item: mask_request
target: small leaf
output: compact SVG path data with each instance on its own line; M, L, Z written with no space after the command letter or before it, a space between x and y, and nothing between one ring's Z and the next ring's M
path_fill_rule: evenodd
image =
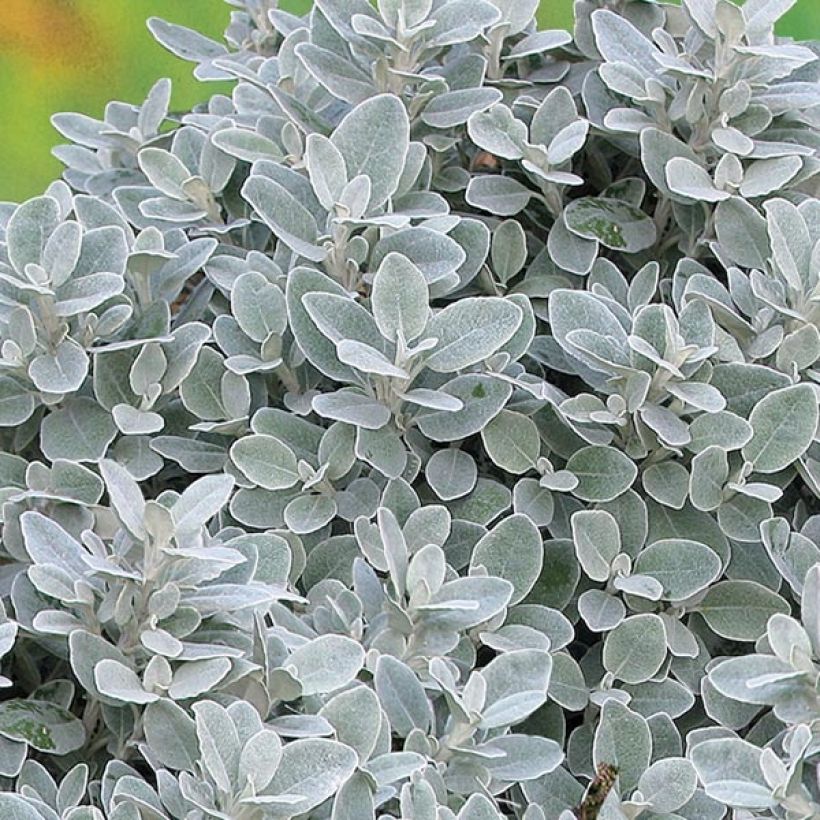
M354 680L364 662L364 651L360 644L350 638L339 635L323 635L299 647L287 658L287 666L301 686L303 696L330 693L347 685Z
M427 323L429 312L428 302L429 298L427 282L416 266L400 253L389 253L383 260L374 278L371 299L374 318L382 334L394 342L400 332L405 342L411 342L422 333Z
M403 662L383 654L377 661L374 679L374 684L382 706L387 714L393 731L401 737L405 737L416 728L427 733L432 721L432 709L423 688L415 674Z
M672 757L655 761L639 778L638 787L645 800L649 802L655 813L673 813L689 802L697 788L697 773L691 762L683 758Z
M425 468L425 476L429 485L441 500L450 501L468 494L475 486L477 478L477 469L474 459L468 454L456 448L448 448L434 452Z
M669 189L687 200L695 201L716 202L727 199L731 196L728 192L717 189L707 171L700 166L685 157L675 157L669 161L666 167L666 179Z
M193 532L197 531L221 511L227 503L235 483L232 476L224 475L206 476L195 481L186 488L171 509L172 515L178 532Z
M487 111L475 113L470 117L467 125L469 136L477 146L493 155L511 160L521 159L525 155L523 150L527 139L527 128L525 124L515 118L512 111L506 106L502 104L497 104Z
M492 175L480 175L472 178L469 183L465 196L468 203L474 207L502 217L509 217L517 214L526 208L534 193L512 177Z
M660 618L654 614L640 614L629 617L620 623L606 638L603 651L603 666L617 678L627 683L636 684L649 680L657 673L666 657L667 648L664 626Z
M115 660L103 659L97 663L94 669L94 681L99 692L117 701L127 704L147 704L158 700L159 696L153 693L147 692L136 674L133 670Z
M612 562L621 550L621 537L617 522L611 514L603 510L584 510L575 513L571 519L572 536L578 560L585 573L593 580L603 583L609 579Z
M611 501L629 489L637 476L638 470L633 461L620 451L610 447L593 445L583 448L572 455L565 468L579 479L579 485L573 490L573 494L584 501L603 502Z
M246 181L242 190L242 195L253 207L259 216L276 236L296 254L316 262L322 261L326 254L325 249L317 244L319 236L318 228L314 216L287 189L274 180L264 176L252 175Z
M688 598L707 587L721 575L722 564L718 555L706 545L699 542L686 539L662 539L654 542L644 549L636 560L634 570L659 581L663 587L663 597L669 600L678 601Z
M45 455L52 461L59 459L78 462L96 462L102 459L109 445L116 438L117 430L110 415L94 401L90 398L82 397L65 402L60 410L51 412L43 420L41 430L41 446Z
M482 439L486 451L495 464L511 474L521 474L535 468L540 451L540 437L536 425L528 416L512 411L504 410L486 425L481 432Z
M242 473L256 485L269 490L287 489L297 483L299 476L296 457L290 448L278 439L269 435L253 434L241 438L232 445L230 452L231 458Z
M84 350L72 339L67 339L55 347L54 353L43 354L35 358L29 366L29 374L36 387L42 391L53 393L69 393L78 390L82 385L88 373L89 367L88 357Z
M601 711L599 724L595 732L592 751L594 764L598 766L605 764L617 770L619 788L626 792L631 791L637 783L640 776L649 766L652 750L652 736L646 720L641 716L613 698L609 698L605 702Z

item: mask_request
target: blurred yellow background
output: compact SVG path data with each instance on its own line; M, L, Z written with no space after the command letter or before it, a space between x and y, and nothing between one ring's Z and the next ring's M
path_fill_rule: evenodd
M231 9L221 0L2 0L0 11L0 200L19 200L36 194L60 174L61 165L50 155L51 148L61 140L48 121L52 113L69 110L99 116L107 100L116 99L138 103L156 79L166 75L174 80L173 108L186 108L214 92L213 87L196 82L191 75L192 65L176 59L155 43L145 27L146 18L155 15L199 30L220 39ZM800 0L781 23L781 33L803 39L820 38L820 0ZM539 16L541 27L568 27L571 22L571 0L543 0ZM281 7L304 14L311 0L282 0Z

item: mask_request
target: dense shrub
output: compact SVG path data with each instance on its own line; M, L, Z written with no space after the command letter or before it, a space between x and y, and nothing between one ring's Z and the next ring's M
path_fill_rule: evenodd
M37 199L0 208L0 484L2 496L0 771L0 816L14 820L173 820L281 818L452 820L607 818L816 818L820 812L820 445L817 438L820 343L820 67L816 47L777 41L771 28L789 0L685 0L682 7L624 0L579 0L575 34L534 30L535 0L379 0L319 0L307 19L292 17L267 0L237 0L224 45L158 20L150 28L165 47L194 63L201 80L235 80L232 91L187 114L169 113L170 83L159 81L141 108L112 102L100 121L76 113L55 116L66 174Z

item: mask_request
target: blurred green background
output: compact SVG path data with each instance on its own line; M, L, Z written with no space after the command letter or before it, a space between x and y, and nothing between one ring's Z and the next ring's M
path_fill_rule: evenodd
M174 80L173 108L185 108L208 96L213 88L196 82L191 75L192 65L176 59L154 43L145 26L145 19L154 15L195 28L218 39L227 22L230 9L222 0L3 0L0 9L0 200L20 200L38 193L59 174L61 166L50 154L50 148L61 140L48 121L52 113L69 110L98 116L109 99L139 102L156 79L166 75ZM799 0L781 23L780 33L802 39L820 38L820 0ZM539 16L541 27L568 27L571 23L571 0L543 0ZM310 0L282 0L281 7L301 14L310 6Z

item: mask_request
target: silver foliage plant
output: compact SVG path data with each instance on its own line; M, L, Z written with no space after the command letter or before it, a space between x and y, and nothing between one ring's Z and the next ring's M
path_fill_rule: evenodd
M777 39L772 26L795 0L684 0L682 7L638 0L577 0L575 34L535 29L535 0L320 0L304 19L278 9L275 0L235 0L224 44L157 19L149 27L166 49L196 64L197 78L233 82L191 113L170 111L170 82L158 81L141 107L111 102L101 120L74 113L55 116L65 177L30 202L0 205L0 666L0 816L14 820L383 820L810 819L820 816L820 457L817 384L820 373L820 48Z

